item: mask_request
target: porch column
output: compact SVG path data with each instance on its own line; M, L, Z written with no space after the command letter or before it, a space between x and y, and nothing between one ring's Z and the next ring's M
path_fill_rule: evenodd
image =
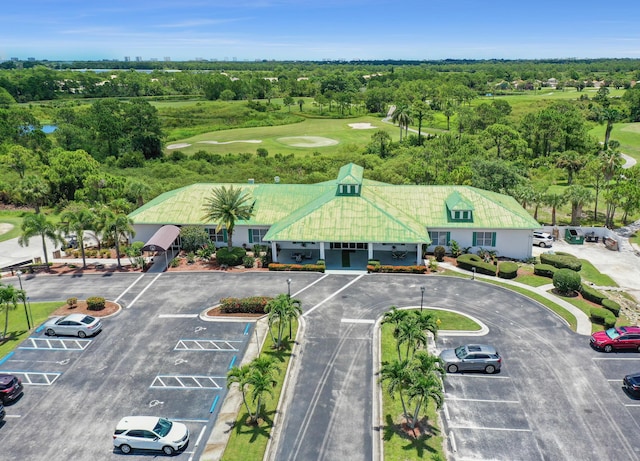
M319 242L320 255L320 259L325 260L325 243L323 242Z
M417 254L416 265L420 266L420 265L424 264L422 262L422 253L421 255L422 244L418 243L417 246Z
M369 260L373 259L373 243L368 243L368 258Z
M272 241L271 244L272 258L273 262L278 262L277 245L278 244L274 241Z

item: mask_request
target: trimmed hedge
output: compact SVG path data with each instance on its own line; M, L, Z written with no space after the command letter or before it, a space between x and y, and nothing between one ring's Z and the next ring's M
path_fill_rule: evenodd
M604 325L605 328L610 328L614 326L616 322L616 318L614 314L610 311L606 309L599 307L593 307L590 311L590 317L593 322L599 324Z
M607 299L606 295L595 289L590 286L583 283L581 287L580 291L582 295L586 300L602 305L604 299Z
M269 271L301 271L316 272L320 272L324 273L326 268L325 264L303 264L305 265L297 264L288 264L274 263L270 263L268 267Z
M485 263L481 257L477 255L473 254L464 254L459 256L456 260L457 266L461 268L466 270L471 271L475 268L477 273L494 276L496 275L496 266L491 263Z
M269 301L274 298L263 296L253 296L255 297L237 298L222 298L220 301L220 310L224 313L256 313L265 314L265 307Z
M434 256L438 262L442 262L444 260L445 252L446 254L446 249L442 246L439 245L434 248Z
M553 266L548 264L535 264L534 267L534 274L540 276L546 277L549 278L553 278L554 273L557 269Z
M602 300L602 306L613 313L616 317L620 315L619 314L621 307L617 302L610 299L606 298Z
M246 254L246 250L241 247L233 247L230 252L227 247L220 247L216 252L216 259L219 265L226 265L231 267L241 265Z
M95 311L99 311L104 309L105 308L105 304L106 302L104 297L97 297L93 296L95 297L90 297L86 299L87 307L88 310Z
M574 256L566 253L557 253L553 254L547 253L540 253L540 259L541 263L551 265L559 269L564 268L570 269L574 271L579 272L581 269L582 264L580 260Z
M382 273L404 273L423 274L428 271L427 267L423 265L417 266L418 265L405 266L381 265L368 265L367 269L369 273L377 272Z
M517 277L517 272L519 267L517 263L509 261L504 261L499 264L498 269L498 277L506 279L512 279Z
M581 277L579 273L567 268L563 268L555 271L552 281L554 286L559 293L564 294L572 294L575 292L580 291L581 287Z

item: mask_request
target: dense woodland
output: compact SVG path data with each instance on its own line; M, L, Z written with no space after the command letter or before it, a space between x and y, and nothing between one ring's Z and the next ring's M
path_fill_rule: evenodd
M266 183L279 176L286 182L316 182L335 178L338 168L348 161L364 165L366 177L395 184L464 184L514 195L539 220L617 226L637 217L640 207L640 168L621 169L620 143L610 136L615 123L640 122L640 60L591 60L587 61L475 61L307 63L289 62L237 62L141 63L105 62L65 63L8 61L0 64L0 202L9 205L63 209L75 201L97 206L118 200L132 210L162 192L194 182L244 182L250 177ZM192 155L164 149L168 142L207 132L226 129L294 124L303 120L387 115L391 107L399 139L382 130L373 131L369 143L345 146L328 155L312 152L306 155L258 150L220 155L201 150ZM538 102L516 108L501 96L534 94L544 91L574 93L571 98ZM599 124L605 129L601 140L590 135L588 131ZM51 135L40 130L45 123L58 127Z

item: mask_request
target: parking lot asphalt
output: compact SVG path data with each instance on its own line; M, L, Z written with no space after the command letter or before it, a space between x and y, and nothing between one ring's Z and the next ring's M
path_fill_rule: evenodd
M391 306L420 307L420 287L425 286L424 306L453 309L479 319L489 328L486 337L439 337L437 345L439 349L469 342L487 342L496 346L504 357L503 372L492 376L477 374L448 375L445 381L446 406L442 413L450 459L548 460L563 459L640 459L640 441L636 436L640 421L640 406L620 389L623 375L640 369L640 353L603 354L590 349L587 338L573 333L560 318L535 302L501 288L468 279L439 276L377 274L257 273L187 273L58 276L36 275L22 280L32 302L98 295L120 302L124 309L104 322L104 330L87 344L70 342L64 347L36 346L43 337L37 332L0 365L0 371L32 372L49 385L26 381L24 397L7 408L7 418L0 430L0 445L10 460L119 459L124 455L113 449L111 435L119 418L132 414L160 415L185 421L192 433L191 443L177 459L199 459L226 391L225 375L234 358L241 360L253 333L247 322L204 322L197 315L226 296L275 295L287 291L286 278L292 278L291 294L302 301L304 329L267 459L288 460L379 460L381 423L373 409L377 396L377 360L373 334L377 320ZM145 459L149 455L137 453L126 459Z

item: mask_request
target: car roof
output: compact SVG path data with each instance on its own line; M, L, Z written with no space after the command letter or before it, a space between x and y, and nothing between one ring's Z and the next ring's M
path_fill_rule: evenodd
M70 320L80 322L86 317L87 317L87 315L78 313L73 313L75 314L70 314L64 317L66 320Z
M127 430L132 429L149 430L153 430L157 423L159 419L158 417L146 416L128 416L121 419L117 425L115 430Z
M622 326L624 327L619 327L618 329L623 332L634 333L640 333L640 327L636 326Z
M492 346L484 344L469 344L465 346L469 352L484 352L492 354L496 354L497 353L496 349Z
M14 379L15 378L13 375L7 374L0 374L0 383L5 385L11 383Z

